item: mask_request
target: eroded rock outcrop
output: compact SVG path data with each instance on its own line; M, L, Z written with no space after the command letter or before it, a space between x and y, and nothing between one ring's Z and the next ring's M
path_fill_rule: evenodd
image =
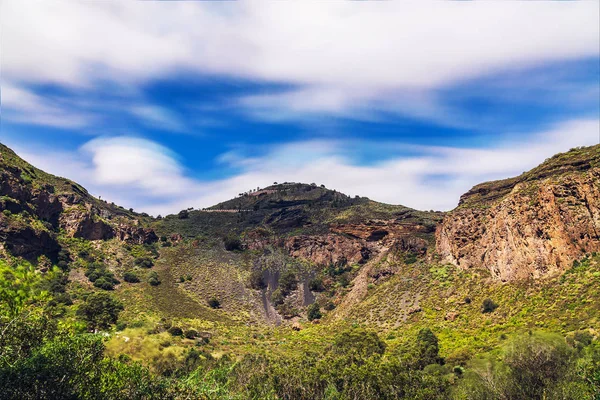
M0 229L0 240L3 251L8 251L13 255L33 260L42 255L53 257L60 249L57 239L58 232L62 231L69 236L91 240L106 240L116 237L123 241L135 244L153 243L159 239L152 229L141 227L139 216L120 207L105 202L92 196L82 187L71 181L48 174L32 166L20 158L11 150L0 144Z
M537 168L516 178L478 185L462 197L459 207L445 217L436 232L437 250L444 260L463 268L487 268L495 278L505 281L517 279L536 278L566 270L577 259L588 253L600 250L600 145L555 156Z

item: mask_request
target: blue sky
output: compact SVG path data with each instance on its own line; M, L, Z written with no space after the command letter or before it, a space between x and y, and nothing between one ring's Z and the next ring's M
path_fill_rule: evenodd
M140 211L167 214L183 208L209 206L250 188L281 181L317 182L353 195L424 209L452 209L462 193L478 182L512 176L534 166L556 152L600 142L600 27L598 2L450 2L328 3L84 2L6 0L2 12L2 118L0 140L42 169L79 181L94 194Z

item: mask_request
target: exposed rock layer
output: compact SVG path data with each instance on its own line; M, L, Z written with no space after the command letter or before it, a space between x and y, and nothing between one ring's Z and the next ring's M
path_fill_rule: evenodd
M463 268L484 268L489 270L493 277L505 281L516 279L537 278L566 270L577 259L588 253L600 251L600 145L555 156L539 167L517 178L478 185L461 198L461 205L445 217L436 232L437 250L444 260Z

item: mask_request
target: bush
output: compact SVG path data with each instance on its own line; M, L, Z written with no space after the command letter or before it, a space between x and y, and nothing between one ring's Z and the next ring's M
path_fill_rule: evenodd
M197 331L193 329L190 329L185 332L185 337L188 339L195 339L197 336L198 338L198 331Z
M104 290L113 290L115 285L119 284L120 282L114 275L113 273L106 269L105 265L98 262L94 262L89 265L85 273L89 280L94 283L94 286L100 288Z
M271 302L276 306L283 304L285 300L285 297L280 289L276 289L276 290L272 292L271 297Z
M135 259L135 265L136 265L143 268L152 268L154 264L153 260L149 257L140 257Z
M482 306L482 312L485 313L490 313L494 311L498 308L498 305L490 299L488 298L484 300Z
M262 271L258 270L253 270L250 276L250 287L257 290L260 290L266 287L266 285L264 281Z
M128 271L124 273L123 278L126 282L131 283L136 283L140 282L140 280L138 276L133 272L132 271Z
M313 278L309 283L309 289L312 291L316 292L320 292L324 291L325 287L324 288L323 280L320 278Z
M224 238L224 242L225 248L228 251L241 250L242 248L242 244L240 239L236 236L232 235L228 235L228 236Z
M286 296L293 290L297 289L298 280L295 274L291 271L286 271L280 276L279 281L279 287L282 293Z
M153 286L157 286L161 284L161 282L159 278L157 273L153 271L149 274L148 283Z
M105 277L101 277L97 279L96 279L94 283L94 286L101 289L106 290L114 290L114 284L110 281L106 280Z
M208 300L208 304L211 308L216 309L220 307L220 301L217 299L213 297Z
M316 303L312 303L308 308L307 313L307 317L309 321L314 321L312 320L320 319L322 316L319 305Z
M172 335L173 336L183 336L183 331L180 327L174 326L168 329L168 333Z

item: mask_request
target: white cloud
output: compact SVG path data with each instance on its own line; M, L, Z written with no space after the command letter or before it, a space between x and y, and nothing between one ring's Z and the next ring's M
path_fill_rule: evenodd
M74 85L91 85L96 79L136 82L183 70L292 83L300 86L299 91L284 95L281 112L308 111L320 107L333 112L355 108L390 92L423 92L461 80L504 69L519 68L549 61L598 55L600 42L599 2L584 2L260 2L256 1L225 3L190 2L68 1L4 0L2 11L2 70L7 81L49 81ZM428 113L431 102L423 102L424 111L408 100L395 106L406 112ZM245 98L246 103L255 100L258 108L271 105L276 98Z
M6 83L2 85L1 100L2 118L16 122L23 122L31 124L68 128L79 128L93 123L99 119L91 113L83 112L79 112L74 109L73 105L57 99L47 98L36 94L20 87Z
M174 154L164 147L148 140L122 137L91 140L76 153L53 153L46 150L21 152L19 146L15 149L26 159L49 172L76 180L92 192L118 204L155 214L173 213L188 207L207 207L228 199L239 193L258 186L264 187L275 181L315 182L351 195L367 196L375 200L395 204L401 204L420 209L448 210L456 206L459 196L476 184L489 180L514 176L534 167L550 156L577 146L598 144L600 120L576 120L561 124L550 130L507 145L483 149L439 147L426 147L394 143L396 148L409 150L415 156L397 156L386 161L367 166L355 164L351 159L348 149L371 145L364 142L312 141L289 143L272 147L264 156L248 158L236 153L230 153L223 156L220 161L243 169L238 175L217 181L204 181L188 177Z

